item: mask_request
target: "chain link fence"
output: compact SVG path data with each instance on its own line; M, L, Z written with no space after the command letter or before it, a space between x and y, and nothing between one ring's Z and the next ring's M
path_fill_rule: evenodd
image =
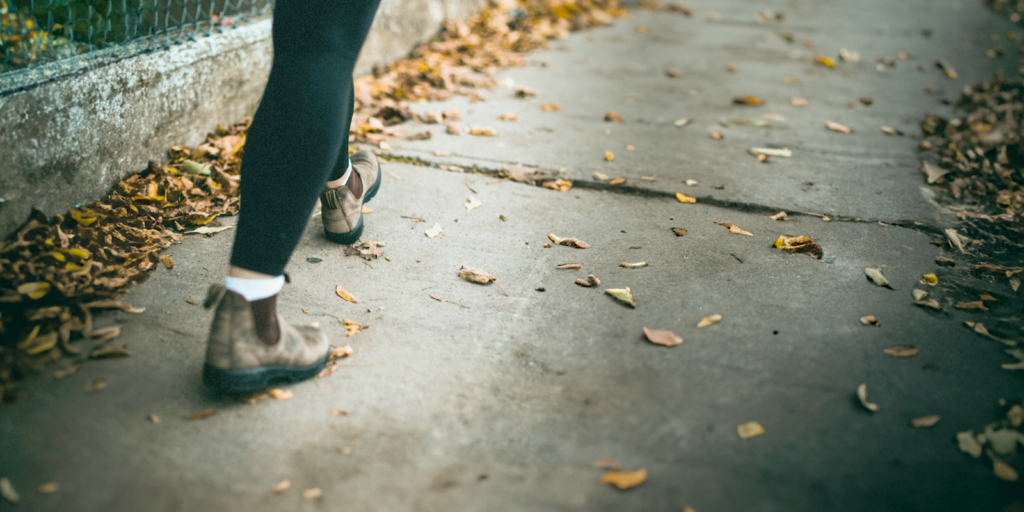
M0 0L0 73L21 69L135 41L144 41L156 46L181 42L223 31L271 12L274 0Z

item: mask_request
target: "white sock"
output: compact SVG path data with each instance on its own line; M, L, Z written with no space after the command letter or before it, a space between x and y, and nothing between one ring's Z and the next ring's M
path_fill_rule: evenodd
M252 302L270 297L280 292L283 288L286 278L282 275L273 278L255 279L250 279L226 276L224 282L227 289L243 296L247 301Z
M341 179L342 179L341 185L339 186L346 186L350 178L353 171L351 161L349 160L347 169L345 173Z

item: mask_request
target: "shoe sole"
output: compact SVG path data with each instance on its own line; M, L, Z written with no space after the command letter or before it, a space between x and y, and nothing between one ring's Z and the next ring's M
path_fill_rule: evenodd
M356 242L362 237L364 224L363 221L363 214L360 213L359 221L354 229L346 233L332 233L325 230L325 235L326 239L334 243L345 245L350 245ZM365 198L363 202L364 205L370 202L377 193L383 180L381 167L378 157L378 178L372 187L365 192Z
M205 386L210 389L225 394L245 394L264 390L274 385L291 383L309 379L317 375L326 365L329 355L329 351L318 361L312 365L304 367L268 366L249 369L241 369L229 370L218 368L208 364L204 364L202 379Z

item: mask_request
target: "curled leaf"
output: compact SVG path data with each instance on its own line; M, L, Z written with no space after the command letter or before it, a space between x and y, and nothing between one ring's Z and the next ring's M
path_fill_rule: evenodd
M876 412L878 409L878 405L867 401L867 388L866 383L860 385L857 389L857 395L860 402L864 408L872 412Z
M575 248L580 249L585 249L589 248L589 244L578 239L574 238L562 238L557 236L553 234L549 234L548 237L552 242L556 244Z
M444 230L439 224L435 223L435 225L425 231L424 234L429 238L434 238L440 234Z
M583 266L579 263L566 263L562 264L556 265L555 269L562 270L574 270L579 269Z
M868 316L861 317L860 320L861 323L866 326L880 326L880 323L874 315L866 315Z
M864 272L868 279L872 281L876 285L883 287L891 288L890 284L883 274L881 268L865 268Z
M692 204L697 202L696 198L680 193L676 193L677 200L681 203L687 203Z
M544 181L540 183L541 187L550 189L555 190L561 192L566 192L570 190L573 186L573 182L569 180L563 178L559 178L552 181Z
M622 262L618 265L623 268L632 269L645 267L649 266L647 262L638 262L636 263Z
M336 285L336 294L344 300L353 303L358 303L359 301L352 295L340 285Z
M471 282L482 284L487 284L496 280L496 277L489 274L485 271L464 266L462 266L458 274L458 277Z
M790 158L793 154L792 150L785 148L769 148L753 147L748 149L748 153L754 156L764 156L773 157Z
M933 273L929 273L922 276L922 283L932 286L938 284L938 280L937 276Z
M719 322L723 319L722 315L718 314L714 314L705 317L698 323L697 327L701 328L713 325Z
M285 479L280 482L273 487L273 493L279 493L284 492L290 488L291 484L290 480Z
M738 226L730 222L722 222L714 221L714 223L719 225L727 229L730 233L748 236L754 236L749 232L744 230Z
M267 391L270 396L276 400L282 401L291 399L294 395L294 391L277 388L273 388Z
M826 120L825 124L828 129L832 131L841 132L839 133L850 134L854 131L850 128L841 124Z
M978 310L987 311L990 309L985 306L984 301L980 301L961 302L955 305L956 309L971 310Z

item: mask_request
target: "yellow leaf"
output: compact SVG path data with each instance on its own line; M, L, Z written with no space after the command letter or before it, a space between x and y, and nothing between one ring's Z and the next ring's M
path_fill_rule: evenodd
M95 222L98 219L94 216L87 215L81 211L76 209L71 209L71 217L81 225L84 226L88 226Z
M938 281L937 276L933 273L931 273L922 275L922 282L931 286L937 285Z
M353 336L361 331L362 325L348 319L343 319L343 325L347 332L347 336Z
M835 62L832 58L822 55L816 55L812 58L815 63L823 65L829 68L835 68Z
M766 431L760 424L754 421L752 421L738 426L737 429L738 434L742 439L746 439L758 436L764 434Z
M17 345L17 348L23 349L31 345L37 336L42 325L36 325L27 337Z
M72 248L67 251L70 255L76 256L83 259L87 259L91 258L91 253L83 249L77 248Z
M635 471L612 471L605 474L600 478L600 483L613 485L619 489L623 490L632 488L641 484L647 479L647 471L643 468Z
M676 193L676 197L679 202L684 203L696 203L696 198L680 193Z
M36 337L32 346L27 349L26 353L30 355L35 355L49 350L55 347L58 341L58 331L52 331L44 335Z
M17 287L18 294L28 295L31 299L36 300L41 298L47 294L50 291L51 287L50 283L41 281L39 282L35 282L25 283Z
M547 103L541 105L541 110L546 112L550 112L557 111L561 109L561 105L557 103Z
M171 257L172 256L166 255L161 255L160 258L161 261L167 269L173 269L174 267L174 262Z
M343 299L349 302L358 303L358 300L347 291L340 285L336 285L336 294Z
M66 260L65 256L58 252L54 251L50 253L49 254L49 255L58 261L63 262L67 261Z
M604 159L607 161L613 161L615 157L614 158L614 153L610 151L606 151L604 154Z
M604 292L631 308L635 308L636 306L630 287L626 287L622 289L608 289Z

